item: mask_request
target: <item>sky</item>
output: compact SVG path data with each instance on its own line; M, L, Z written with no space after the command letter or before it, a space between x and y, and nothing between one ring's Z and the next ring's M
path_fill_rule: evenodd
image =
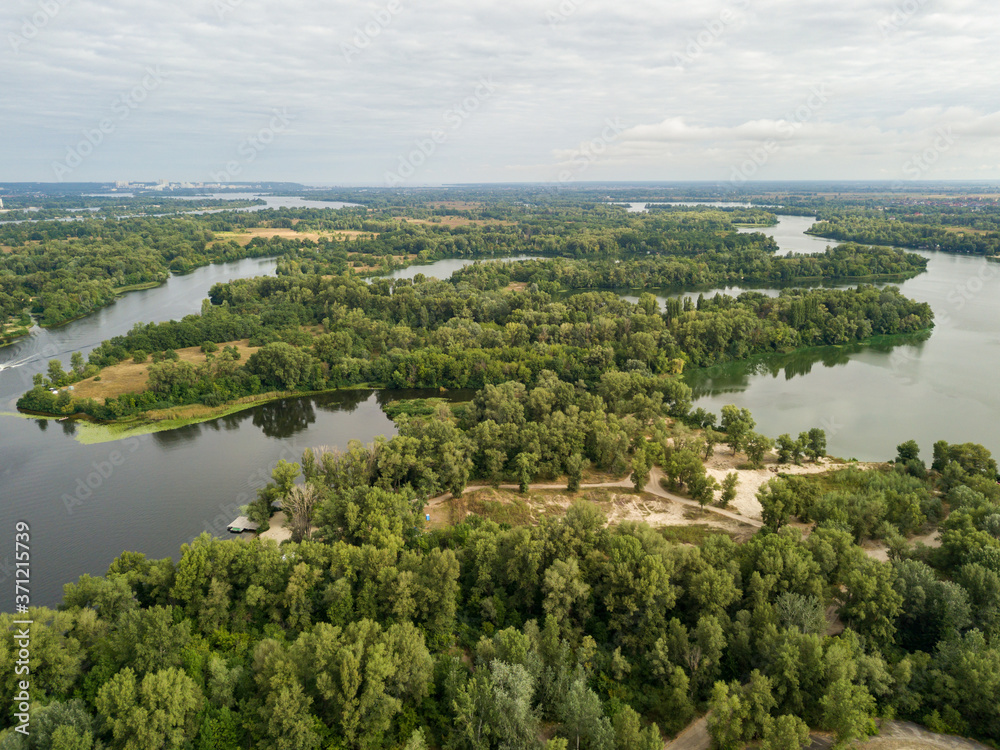
M319 185L417 185L471 182L703 180L743 184L757 180L1000 180L1000 55L1000 9L981 0L699 0L490 0L283 0L4 0L0 13L0 181L148 181L233 182L279 180Z

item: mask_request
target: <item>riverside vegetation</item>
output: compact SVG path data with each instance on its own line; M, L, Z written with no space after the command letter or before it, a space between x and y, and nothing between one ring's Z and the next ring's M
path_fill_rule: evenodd
M932 311L891 288L787 289L774 299L755 292L659 304L646 292L635 305L604 289L696 275L709 282L828 277L864 278L920 272L923 258L851 246L811 258L778 259L764 236L735 234L734 217L716 209L655 211L647 219L580 198L538 210L509 199L495 208L461 209L390 196L366 210L299 212L296 230L370 232L374 237L314 242L256 238L246 248L281 257L279 275L214 286L199 316L137 327L73 361L68 374L57 361L18 405L25 409L116 420L182 404L220 405L247 395L354 386L474 388L470 402L413 404L396 409L397 437L340 451L306 451L299 463L281 462L247 513L266 526L279 500L293 532L290 542L194 540L175 562L125 552L105 574L68 584L59 610L32 609L33 734L28 740L12 730L13 710L3 713L0 748L436 748L654 749L708 709L716 747L804 748L810 728L829 731L839 745L870 734L877 716L908 718L938 730L1000 742L1000 495L996 463L983 446L938 442L929 468L912 442L899 445L895 462L865 472L852 467L809 476L778 475L759 492L764 527L745 544L712 534L698 546L678 544L644 523L609 525L579 489L588 471L631 477L638 493L658 466L672 489L708 504L732 495L731 479L718 488L702 463L722 443L758 467L775 444L784 464L823 458L826 436L817 429L773 441L757 432L750 412L728 406L717 416L693 408L680 371L765 353L928 329ZM537 479L565 481L572 505L529 526L474 516L444 529L424 527L423 504L442 492L460 496L470 480L528 486ZM523 264L480 264L445 280L363 280L351 268L454 253L461 239L469 256L561 255ZM60 388L126 361L150 361L146 390L82 402ZM13 615L0 615L0 680L15 693ZM263 212L168 220L255 224L293 219ZM433 217L508 223L522 209L532 212L531 223L435 225ZM913 545L907 538L938 529L941 548ZM175 349L202 346L204 364L181 361ZM859 545L880 539L890 560L876 561ZM246 339L256 351L244 358L231 343Z

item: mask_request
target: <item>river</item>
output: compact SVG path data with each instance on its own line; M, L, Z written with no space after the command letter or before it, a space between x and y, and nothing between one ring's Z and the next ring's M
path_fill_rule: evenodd
M393 436L396 427L382 410L382 404L395 398L435 395L439 393L351 391L270 403L198 425L111 443L84 446L75 437L74 423L0 415L0 529L11 530L21 519L32 525L32 603L54 606L62 597L62 586L85 573L100 575L123 550L137 550L152 558L178 556L179 546L204 531L227 538L226 526L265 483L279 458L298 462L305 447L330 446L345 447L351 438L369 442L379 435ZM32 375L46 370L49 359L60 359L66 367L73 352L87 353L105 339L128 332L135 323L176 319L198 312L212 285L229 280L275 273L274 259L250 259L204 267L185 275L175 275L156 288L126 294L115 303L87 317L56 328L34 328L31 335L0 350L0 412L14 412L16 399L32 385ZM395 273L396 278L422 273L445 278L472 260L444 260ZM13 580L13 548L0 550L0 588ZM0 612L12 607L11 597L0 598Z
M399 396L362 391L280 401L206 423L133 440L84 446L73 437L73 423L0 416L0 529L11 529L18 519L32 526L32 602L53 605L61 596L62 585L85 573L98 574L125 548L155 557L176 556L179 545L206 530L226 537L224 526L265 481L278 459L298 460L305 446L345 446L349 438L369 441L379 434L392 435L394 426L382 411L380 400ZM823 349L687 373L700 405L716 412L730 402L752 409L760 431L771 436L821 426L827 430L831 454L868 460L891 458L896 444L911 438L919 441L927 457L934 440L975 441L1000 451L1000 426L992 417L1000 408L995 372L1000 371L1000 266L978 258L928 252L928 272L901 284L904 294L932 304L938 324L926 341ZM197 312L210 286L218 281L273 272L272 260L246 260L203 268L151 290L131 293L91 316L59 328L42 330L0 352L0 408L11 411L15 400L51 357L67 362L72 351L86 352L103 339L126 331L137 321L163 320ZM777 227L761 230L774 235L784 251L799 251L814 238L795 238L792 224L812 224L802 217L782 217ZM408 269L429 276L448 275L453 260ZM12 548L0 552L0 584L12 581ZM12 605L0 598L0 611Z
M896 445L912 438L921 445L923 459L929 460L934 441L979 442L995 453L1000 452L1000 424L994 417L1000 409L1000 397L994 385L1000 368L1000 266L978 257L927 251L913 251L929 259L927 271L898 285L904 295L930 304L935 314L935 328L925 341L896 344L900 339L874 346L829 347L782 356L770 356L687 374L697 397L697 405L718 413L722 406L731 403L751 409L758 423L758 430L772 437L787 432L793 435L817 425L827 431L830 454L860 460L885 460L894 457ZM815 222L811 217L780 216L778 226L759 230L775 238L782 251L818 252L838 242L801 234ZM760 290L775 295L778 290Z

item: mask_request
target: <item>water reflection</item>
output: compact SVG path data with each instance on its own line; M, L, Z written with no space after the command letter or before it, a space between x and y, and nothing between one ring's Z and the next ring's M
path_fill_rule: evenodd
M307 398L285 399L264 404L253 409L252 425L259 427L265 436L273 438L287 438L305 430L316 421L316 413L313 407L313 400Z
M711 367L688 370L683 377L692 389L695 399L745 391L751 384L752 379L759 377L781 378L787 381L810 374L818 363L825 368L847 367L857 355L865 353L877 355L874 363L881 367L887 367L898 374L904 374L905 367L917 363L924 344L930 337L930 331L913 334L879 337L866 342L836 346L818 347L789 353L762 355L749 360L723 363Z

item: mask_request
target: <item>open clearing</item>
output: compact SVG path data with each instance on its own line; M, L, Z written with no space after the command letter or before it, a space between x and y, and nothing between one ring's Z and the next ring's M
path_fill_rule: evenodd
M356 253L352 253L348 255L349 263L355 272L362 273L368 273L381 270L380 266L367 265L362 261L354 260L359 255ZM404 263L409 264L416 260L418 256L415 254L407 255L379 256L387 259L390 257L397 263Z
M130 360L103 369L99 375L100 382L91 377L75 384L73 395L78 399L94 398L100 402L127 393L137 393L145 390L148 379L148 371L151 361L139 365ZM199 347L191 347L176 350L180 360L196 365L204 364L207 355L201 351ZM240 363L245 362L247 357L257 351L258 347L250 347L248 340L243 340L219 344L219 350L226 346L235 346L241 354Z
M513 526L537 524L544 517L562 517L574 501L586 500L598 506L606 516L608 525L629 521L643 521L656 528L679 529L667 534L673 541L698 543L711 534L724 533L740 541L747 539L758 529L754 526L647 492L637 494L622 486L583 487L575 492L548 486L535 486L523 495L510 486L492 487L469 487L460 499L447 494L431 499L425 507L425 513L430 516L429 527L434 528L455 525L473 514Z
M815 474L852 466L863 469L872 468L881 464L844 463L828 458L817 463L791 464L778 464L776 454L772 453L765 456L763 469L737 468L747 463L745 457L740 454L734 457L728 448L720 445L716 447L714 455L705 462L707 473L721 483L724 477L731 471L735 471L740 479L737 488L737 497L729 507L742 515L757 520L762 519L762 510L756 495L762 485L780 474Z
M214 234L215 238L208 246L234 241L241 246L247 246L254 238L259 237L267 239L275 237L286 239L317 241L324 239L336 239L340 240L353 239L360 237L374 237L373 233L354 230L335 230L327 232L298 232L291 228L277 228L257 227L238 232L219 232Z
M880 734L864 741L855 741L849 745L856 750L988 750L987 746L971 740L952 735L936 734L922 726L909 722L882 720L879 723ZM666 745L666 750L710 750L711 740L707 730L707 714L695 720ZM825 750L833 745L835 739L827 733L819 732L811 732L809 750Z
M995 231L974 228L957 226L946 226L948 227L943 227L947 233L962 234L969 234L980 235L995 234Z

